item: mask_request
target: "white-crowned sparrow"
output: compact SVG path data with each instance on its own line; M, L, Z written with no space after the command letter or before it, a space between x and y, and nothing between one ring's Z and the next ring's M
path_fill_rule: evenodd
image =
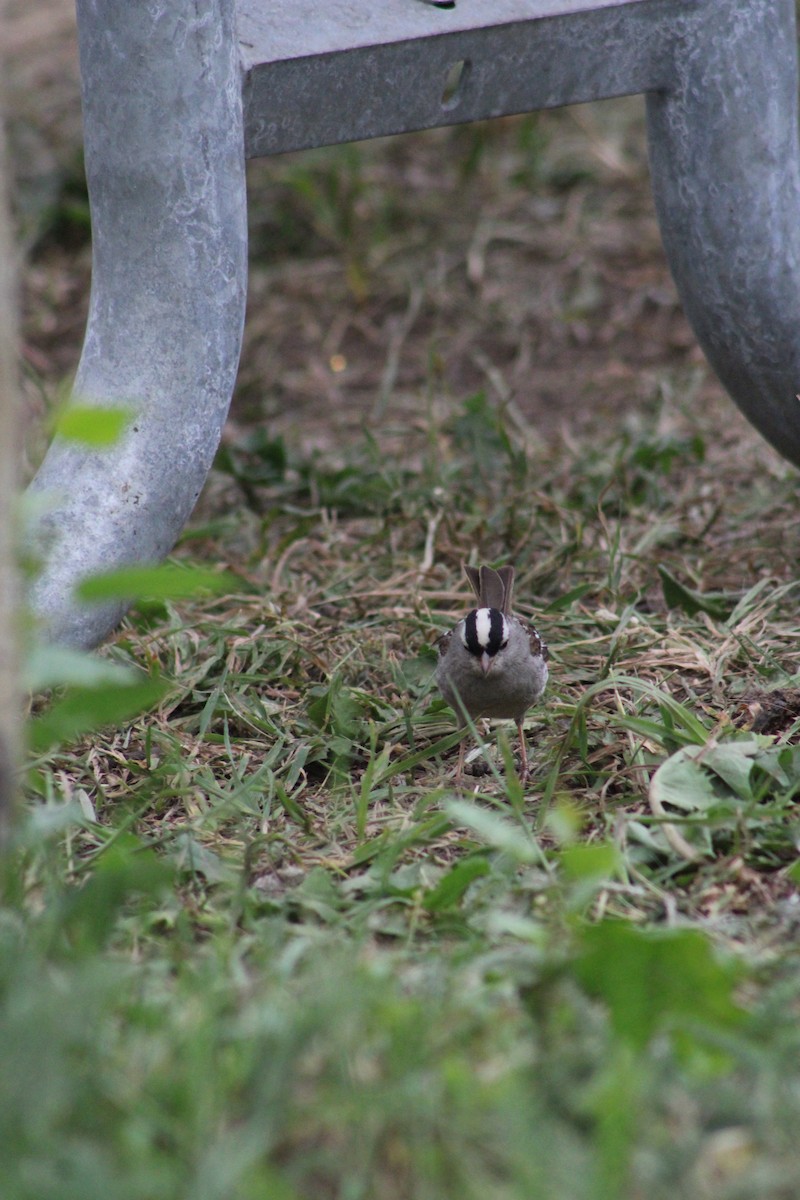
M467 715L473 720L484 717L514 719L520 736L521 773L523 780L527 777L528 767L523 725L526 712L542 695L548 678L548 649L535 628L511 613L514 568L506 565L497 570L487 566L476 568L465 566L465 571L479 605L438 641L439 659L436 672L436 681L444 698L460 716ZM459 777L463 764L463 743L459 761Z

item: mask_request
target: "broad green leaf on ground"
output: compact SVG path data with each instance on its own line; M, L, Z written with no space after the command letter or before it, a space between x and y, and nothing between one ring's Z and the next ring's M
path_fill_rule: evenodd
M800 788L800 749L763 736L682 748L664 762L651 779L649 794L650 807L659 819L676 815L676 824L666 823L651 830L653 841L664 849L670 847L689 860L714 850L714 838L722 839L728 847L734 838L741 849L741 835L753 836L753 831L760 827L773 851L775 866L779 865L793 845L793 800Z
M773 791L792 792L800 788L800 749L772 742L771 738L761 737L708 745L684 747L669 758L658 768L651 782L651 795L662 804L690 813L705 812L718 805L738 801L748 803L760 798L763 788L755 789L765 775L773 781Z
M679 809L685 813L706 812L720 800L720 792L712 776L697 759L697 747L692 746L681 749L667 759L658 769L651 780L650 791L651 800L661 804L666 809Z
M757 799L756 790L757 780L762 772L771 778L777 788L784 789L800 786L800 760L796 747L773 743L769 737L758 737L746 740L729 742L709 746L707 754L702 756L703 765L717 775L733 792L744 800L749 801Z

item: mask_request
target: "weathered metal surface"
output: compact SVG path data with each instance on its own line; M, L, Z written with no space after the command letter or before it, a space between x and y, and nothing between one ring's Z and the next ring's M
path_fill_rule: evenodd
M666 252L687 316L713 368L749 421L788 459L800 466L800 235L800 172L798 158L797 56L794 0L713 0L675 16L672 36L664 49L670 60L670 89L648 97L647 106L653 190Z
M55 440L32 486L51 495L54 506L44 526L46 567L33 589L32 602L54 640L88 646L106 637L125 609L120 605L86 608L73 600L74 585L90 573L120 565L161 559L171 548L196 501L216 450L236 376L243 323L246 286L246 210L240 76L231 9L226 0L193 0L192 6L165 0L78 0L86 166L92 212L93 266L90 314L74 392L82 402L133 405L138 413L119 445L97 453Z
M317 0L241 0L237 20L245 78L244 96L247 155L256 156L524 112L668 86L667 61L659 46L665 15L685 6L677 0L620 0L616 3L546 0L458 0L455 9L441 10L416 0L396 0L379 4L363 0L318 5ZM448 73L455 63L465 63L461 85L452 97L444 97Z

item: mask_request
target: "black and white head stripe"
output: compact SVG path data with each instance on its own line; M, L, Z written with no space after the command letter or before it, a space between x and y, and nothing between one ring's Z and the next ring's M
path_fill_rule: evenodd
M466 616L461 633L463 644L468 651L478 657L485 653L492 657L507 644L509 633L508 623L505 617L498 609L485 607L473 610Z

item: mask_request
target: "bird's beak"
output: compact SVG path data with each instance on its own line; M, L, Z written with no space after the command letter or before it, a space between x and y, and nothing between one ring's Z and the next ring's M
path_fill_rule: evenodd
M481 655L480 662L481 668L485 676L488 673L493 663L493 658L486 652Z

